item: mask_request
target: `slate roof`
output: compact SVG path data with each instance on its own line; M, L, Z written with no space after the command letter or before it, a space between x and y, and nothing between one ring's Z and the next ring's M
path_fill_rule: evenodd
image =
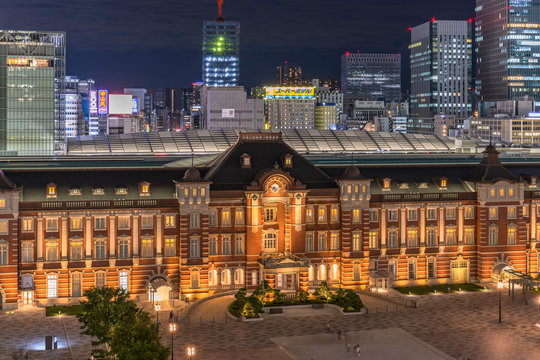
M267 171L277 168L289 173L295 180L300 182L308 188L336 188L337 186L334 180L298 153L283 141L280 133L268 134L260 134L247 133L241 134L236 144L227 151L210 163L210 167L203 180L212 182L211 189L218 190L234 190L243 189ZM244 153L251 157L251 168L241 168L241 157ZM288 154L292 155L292 167L284 167L284 157Z
M518 177L511 173L500 161L498 157L499 153L493 145L489 144L484 152L484 156L479 164L464 177L464 180L473 182L484 183L493 183L501 180L505 180L513 182L518 181Z

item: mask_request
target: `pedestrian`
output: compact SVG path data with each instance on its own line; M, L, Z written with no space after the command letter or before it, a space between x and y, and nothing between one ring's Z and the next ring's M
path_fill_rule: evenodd
M327 332L331 333L329 332L331 332L331 328L329 323L327 323L326 328L327 328Z
M350 343L347 343L346 346L346 350L347 352L351 352Z
M340 342L342 335L342 330L340 329L337 330L338 339Z
M172 310L170 311L169 320L172 320L174 316L174 314Z

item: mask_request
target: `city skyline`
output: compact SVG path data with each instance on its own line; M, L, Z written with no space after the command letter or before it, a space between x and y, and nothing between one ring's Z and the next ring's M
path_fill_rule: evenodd
M92 2L74 1L67 5L58 0L32 0L23 8L14 4L6 4L0 18L4 28L19 29L65 31L67 40L67 73L82 78L94 78L96 83L113 90L120 90L125 87L141 87L154 88L176 86L189 86L192 82L201 80L201 33L203 21L214 20L217 15L217 6L214 0L193 3L165 1L149 4L143 1L131 1L129 9L104 1ZM459 0L451 4L441 3L435 4L425 0L404 3L391 0L370 4L342 1L327 2L321 1L298 1L287 4L287 12L279 10L285 5L278 2L256 4L242 0L225 2L222 13L225 19L240 22L242 27L241 61L242 67L239 83L249 87L274 81L276 66L286 60L302 65L306 77L340 77L340 56L346 51L399 53L406 54L409 36L408 27L417 25L433 17L448 19L466 19L474 16L474 4L465 0ZM404 90L408 87L408 60L403 56L402 70ZM25 18L24 25L15 19ZM183 11L189 5L189 14Z

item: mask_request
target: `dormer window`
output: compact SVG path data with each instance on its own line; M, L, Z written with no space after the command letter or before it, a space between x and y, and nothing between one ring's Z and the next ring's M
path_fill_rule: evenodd
M407 183L401 183L400 185L399 183L399 188L402 189L409 189L409 184Z
M418 187L421 189L426 189L428 188L428 184L426 182L422 182L418 184Z
M292 168L293 164L293 156L290 154L285 154L283 158L283 167L286 168Z
M105 193L103 188L93 188L92 190L92 194L95 195L104 195Z
M47 186L47 198L56 198L57 196L57 185L53 183L49 183Z
M446 189L447 187L447 178L444 178L444 177L440 179L439 184L439 188L442 189Z
M251 156L248 154L245 153L240 156L241 166L241 168L251 168Z
M148 196L150 195L149 186L150 188L150 183L145 181L140 183L139 184L139 188L140 196Z
M386 191L392 190L391 189L391 180L390 178L387 178L383 179L383 190Z
M537 183L537 178L536 176L532 176L530 180L530 187L536 187Z
M79 188L72 188L70 189L69 190L69 195L81 195L82 193L81 189Z
M119 188L115 188L115 194L118 195L126 195L128 193L127 188L123 187L117 187Z

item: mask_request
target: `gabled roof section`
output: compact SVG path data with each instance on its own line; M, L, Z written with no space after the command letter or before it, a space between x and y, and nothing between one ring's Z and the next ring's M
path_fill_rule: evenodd
M293 178L310 188L333 188L338 187L333 180L283 141L281 133L240 133L237 142L229 149L211 163L208 171L203 180L212 182L214 189L234 190L243 189L257 179L258 175L270 169L275 169L276 165L283 170L283 156L287 154L292 155L292 167L285 169ZM242 168L240 160L243 154L251 155L251 166L247 168Z
M15 190L17 187L17 185L10 179L6 176L4 172L0 169L0 190Z
M483 151L484 156L480 163L467 174L462 180L481 183L493 183L502 180L513 182L519 181L518 177L513 174L500 162L499 153L493 145L489 144L484 152Z

